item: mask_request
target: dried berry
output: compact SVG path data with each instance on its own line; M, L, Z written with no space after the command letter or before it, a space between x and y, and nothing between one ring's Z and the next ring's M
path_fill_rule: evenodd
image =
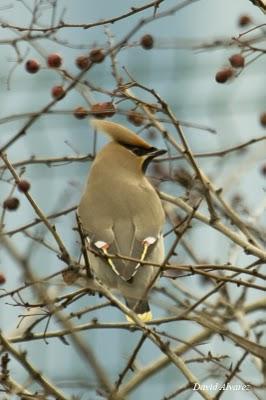
M138 127L142 125L144 122L145 118L143 114L138 113L134 111L130 111L127 116L128 121L132 123L133 124Z
M266 112L263 112L260 116L260 122L261 124L265 129L266 125Z
M11 211L15 211L19 206L20 203L18 198L14 197L10 197L8 198L4 201L3 206L4 208Z
M92 115L99 119L101 119L105 118L105 113L102 107L101 103L96 103L98 104L93 104L91 108L91 111Z
M51 53L47 58L47 63L48 67L53 68L59 68L62 64L62 60L63 62L61 55L57 53Z
M73 114L77 119L83 119L87 117L88 113L88 112L84 107L80 106L80 107L75 108Z
M76 58L75 62L76 66L81 70L84 70L89 68L91 64L91 61L89 57L87 56L80 56Z
M104 60L105 56L105 55L102 49L98 48L100 49L95 49L91 50L89 57L90 57L91 62L96 63L100 63Z
M0 285L4 284L6 282L6 278L3 273L0 273Z
M21 180L18 184L17 186L19 191L20 191L24 193L28 192L28 189L29 191L31 185L30 184L27 180Z
M239 17L238 24L240 27L244 27L251 24L252 22L252 20L250 16L248 15L242 15Z
M107 117L111 117L115 114L116 110L112 102L105 102L101 103L97 103L95 104L91 107L91 114L97 118L102 119Z
M58 85L59 86L54 86L51 90L51 94L54 99L60 100L65 97L65 93L66 95L64 88L62 86Z
M102 105L105 110L106 117L111 117L115 115L116 111L116 109L113 103L111 102L105 102L103 103L102 104Z
M228 81L233 75L233 70L230 68L224 68L216 73L215 78L216 82L220 83L224 83Z
M26 71L32 74L37 73L39 71L40 67L40 65L38 61L34 59L31 59L26 62L25 67Z
M152 49L154 44L154 40L152 36L153 35L147 34L143 36L142 37L140 41L140 43L143 48L147 50Z
M233 55L229 58L229 59L231 66L235 68L243 68L245 64L245 60L243 56L241 55L243 54L235 54Z

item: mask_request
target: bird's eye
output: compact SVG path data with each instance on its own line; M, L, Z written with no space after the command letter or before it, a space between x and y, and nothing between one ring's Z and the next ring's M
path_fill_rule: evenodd
M147 148L149 149L142 147L126 144L124 144L122 145L133 153L138 156L142 156L147 155L150 153L154 152L157 149L153 147Z
M147 151L148 150L140 147L135 147L130 149L134 154L138 156L142 156L148 153Z
M147 155L151 153L152 153L157 150L155 147L151 147L147 149L148 148L137 147L133 149L134 154L135 154L139 156Z
M139 156L150 155L148 154L152 153L157 150L155 147L144 148L144 147L139 146L126 143L122 142L119 142L121 145L136 155Z

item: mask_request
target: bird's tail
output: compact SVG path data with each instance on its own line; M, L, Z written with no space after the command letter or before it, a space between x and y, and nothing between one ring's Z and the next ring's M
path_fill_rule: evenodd
M126 299L126 303L128 307L136 313L139 319L143 322L148 322L152 320L152 313L148 304L147 300ZM130 317L126 315L127 322L134 323L134 322Z

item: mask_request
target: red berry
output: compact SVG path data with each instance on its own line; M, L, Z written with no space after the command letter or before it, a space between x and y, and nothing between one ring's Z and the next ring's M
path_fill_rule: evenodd
M80 106L80 107L75 108L74 112L73 113L74 116L78 119L83 119L87 117L88 113L88 112L85 108Z
M63 62L61 55L57 53L51 53L47 58L47 63L48 67L53 68L59 68L62 64L62 60Z
M105 55L102 49L98 48L100 49L95 49L91 50L89 57L90 57L91 62L96 63L100 63L104 60L105 56Z
M89 68L92 63L91 62L89 57L87 56L80 56L76 58L75 62L76 66L81 70L84 70Z
M245 64L245 60L243 56L241 55L243 54L235 54L233 55L229 58L229 59L231 66L235 68L243 68Z
M101 119L105 118L105 113L101 104L102 103L97 103L92 105L91 110L92 115L99 119Z
M99 119L102 119L107 117L111 117L115 114L116 110L112 102L105 102L103 103L97 103L93 105L92 104L91 111L92 115Z
M224 83L233 76L233 70L230 68L225 68L217 72L215 78L216 82L220 83Z
M152 36L149 34L147 34L143 36L142 37L140 41L141 46L145 49L147 50L152 49L154 44L154 40Z
M19 206L20 203L18 198L14 197L10 197L8 198L4 201L3 206L4 208L11 211L15 211Z
M238 24L240 27L244 27L252 23L252 20L250 16L248 15L242 15L239 17Z
M59 86L54 86L51 90L51 94L54 99L61 100L65 95L66 94L64 90L63 86L61 86L57 85Z
M104 102L103 104L102 102L102 107L105 112L105 116L107 117L111 117L116 114L116 109L112 102Z
M40 65L38 61L34 59L31 59L26 62L25 67L26 71L32 74L37 73L39 71L40 67Z
M261 124L265 129L266 125L266 112L263 112L260 116L260 122Z
M28 192L28 189L29 191L31 185L30 184L27 180L21 180L18 184L17 186L19 191L20 191L24 193Z
M0 285L4 284L6 282L6 278L3 273L0 273Z
M141 114L137 112L133 111L130 111L127 116L128 121L130 122L137 127L141 126L143 124L145 117Z

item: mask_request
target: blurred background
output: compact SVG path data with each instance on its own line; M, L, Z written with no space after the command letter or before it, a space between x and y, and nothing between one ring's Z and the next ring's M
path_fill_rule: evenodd
M194 127L185 127L185 133L192 150L196 153L222 150L263 135L265 131L259 121L259 115L266 110L266 86L265 59L261 57L242 71L237 78L225 85L220 85L214 80L217 71L228 64L228 58L238 50L233 46L217 46L206 48L206 44L235 37L248 28L239 26L240 15L249 15L253 23L249 27L266 22L263 13L248 0L201 0L193 3L173 15L148 24L133 36L129 46L120 51L117 58L117 66L127 82L124 66L135 80L156 91L170 106L179 120L206 126L215 130L216 134ZM38 111L51 100L50 88L64 81L57 71L46 68L45 56L52 52L59 52L64 60L63 68L73 75L79 73L74 59L95 46L106 46L107 30L112 33L114 42L121 40L140 18L140 13L107 26L86 30L79 28L61 29L57 34L58 41L46 40L19 43L20 51L25 58L37 58L43 67L36 75L26 73L23 62L18 64L14 47L4 41L25 33L1 27L0 116L1 129L0 147L4 145L28 120L20 114ZM73 90L52 108L54 113L42 117L6 152L13 163L33 157L44 158L91 154L107 141L100 135L96 141L86 119L78 120L68 111L80 106L89 107L86 98L94 102L111 101L111 96L87 91L84 96L77 90ZM242 151L215 158L199 158L199 164L218 186L224 188L224 196L229 202L241 200L241 209L245 219L252 218L250 213L260 210L265 201L265 176L262 172L265 161L266 142L262 141ZM34 364L50 376L66 393L79 395L82 400L97 399L94 374L81 359L73 346L67 346L57 339L50 339L48 345L43 341L19 344L19 348L26 349ZM22 175L31 182L31 194L43 211L48 214L76 205L80 198L89 168L89 162L62 163L53 165L45 164L26 165ZM120 330L89 330L81 333L82 337L92 345L113 381L118 377L141 334ZM57 19L62 12L64 21L70 23L88 23L122 14L133 6L141 6L144 2L135 0L113 1L73 1L59 0L57 8ZM225 263L234 249L222 235L197 222L185 237L201 261ZM162 399L184 381L174 366L157 373L130 395L130 399ZM31 19L31 13L25 4L32 10L34 1L1 1L0 22L27 27ZM35 242L29 261L40 278L55 272L64 266L53 252ZM26 311L14 306L14 300L3 298L0 304L0 327L6 333L16 336L28 318L16 329L20 314ZM74 212L55 220L57 229L73 256L78 257L80 250L77 236L73 229L75 222ZM86 73L86 79L94 85L113 91L116 84L110 70L110 58ZM0 256L0 271L6 276L5 291L23 284L21 270L2 248ZM16 193L21 202L19 209L5 220L5 231L11 231L35 219L35 214L22 194ZM211 341L199 347L202 351L239 356L240 349L229 344L216 335ZM155 292L151 299L155 319L167 315L168 308L178 310L178 305ZM86 323L96 316L101 321L124 321L123 314L109 307L84 316L78 323ZM199 327L188 321L168 324L169 332L186 341ZM136 364L140 368L160 356L160 351L147 340ZM196 276L174 281L185 287L192 287L197 295L203 294L207 284ZM23 255L29 251L29 237L22 233L12 234L12 241ZM105 301L97 296L86 296L69 308L68 312ZM0 204L12 189L8 173L2 174L0 169ZM139 40L144 33L154 35L154 49L148 51L139 46ZM243 375L256 381L257 370L249 359L243 367ZM165 191L179 196L185 192L182 188L165 182L160 187ZM52 239L40 225L29 230L35 234L52 243ZM174 262L192 262L181 245ZM237 251L234 260L245 266L253 257L242 255ZM164 147L162 139L144 133L144 138ZM223 395L224 400L239 400L239 393L230 392ZM178 290L166 279L161 279L158 286ZM111 120L130 125L125 116L117 115ZM27 377L18 365L16 378L22 382ZM43 3L43 23L48 22L49 12ZM163 11L176 2L167 0L158 10ZM258 226L265 226L265 215L259 215ZM248 400L252 398L250 392L242 392L241 399ZM22 293L25 301L32 298L31 290ZM153 177L158 171L152 165L147 173ZM48 290L70 291L74 288L63 289L59 286ZM207 370L199 371L197 366L197 375L202 379ZM183 167L185 162L175 161L175 168ZM151 15L152 9L142 12L141 17ZM233 295L237 296L237 288L228 286ZM36 331L42 332L46 323L38 325ZM200 395L195 392L190 398L197 399ZM250 290L251 299L255 299L256 293ZM162 168L166 171L170 166L165 162ZM51 322L49 330L59 326ZM166 243L168 249L171 244L171 236ZM188 398L187 392L179 399ZM175 137L174 128L169 128Z

